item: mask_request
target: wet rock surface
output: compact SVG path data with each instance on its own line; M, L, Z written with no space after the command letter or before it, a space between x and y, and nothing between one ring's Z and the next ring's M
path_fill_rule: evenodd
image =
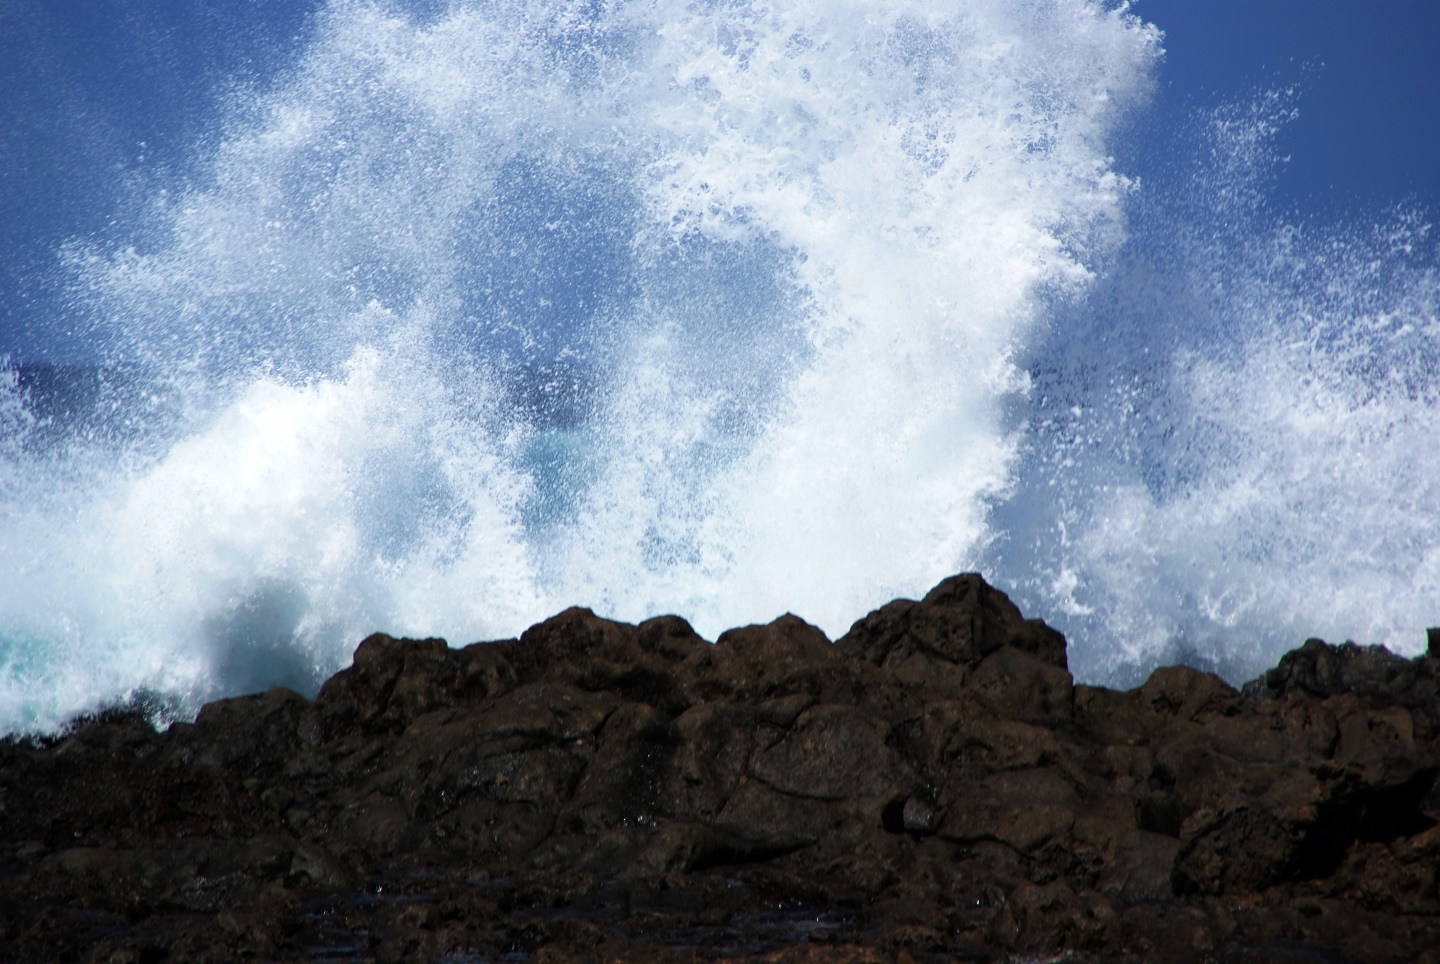
M869 615L835 643L795 616L724 633L712 646L673 616L630 626L571 609L508 641L451 649L442 641L369 637L313 702L285 689L209 704L194 722L156 733L138 713L111 711L55 740L0 743L0 960L141 962L226 960L635 961L1440 961L1440 659L1310 641L1241 693L1212 674L1165 667L1129 693L1072 684L1061 637L972 574L946 580L920 602L896 601Z

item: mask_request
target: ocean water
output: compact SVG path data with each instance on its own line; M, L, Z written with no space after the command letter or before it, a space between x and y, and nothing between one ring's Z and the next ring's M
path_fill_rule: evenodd
M506 637L570 604L628 621L677 611L705 634L794 611L836 636L874 606L976 568L1068 636L1077 679L1127 686L1160 662L1183 661L1244 680L1310 634L1418 650L1440 611L1440 260L1424 211L1403 207L1327 225L1279 214L1265 203L1298 93L1282 88L1197 112L1144 180L1116 159L1146 114L1163 66L1161 34L1126 8L1074 0L923 2L456 2L423 5L337 0L321 6L292 63L265 82L235 87L179 172L147 182L122 234L73 238L52 274L56 319L88 356L71 365L10 364L0 375L0 731L43 730L104 703L136 698L174 718L217 696L284 684L309 692L372 630L470 641Z

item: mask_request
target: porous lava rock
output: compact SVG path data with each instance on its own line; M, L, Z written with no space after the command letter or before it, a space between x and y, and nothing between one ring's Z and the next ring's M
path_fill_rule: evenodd
M863 618L835 643L796 616L725 632L712 645L675 616L627 626L572 608L510 640L450 649L444 641L368 637L313 701L285 689L209 703L194 720L157 733L137 711L111 710L53 739L10 739L0 745L0 959L17 962L298 960L561 961L1440 961L1439 660L1311 640L1241 692L1207 672L1169 666L1129 692L1072 684L1062 637L973 574L943 581L921 601L895 601Z

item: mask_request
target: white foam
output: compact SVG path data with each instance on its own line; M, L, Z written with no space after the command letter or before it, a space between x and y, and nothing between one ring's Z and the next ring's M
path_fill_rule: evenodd
M1440 285L1435 244L1423 219L1402 209L1342 226L1295 225L1262 206L1264 183L1273 175L1275 134L1293 113L1293 92L1272 90L1248 105L1218 108L1182 147L1196 162L1140 204L1129 253L1082 309L1082 324L1041 352L1051 376L1036 388L1023 488L1001 514L1010 540L989 561L1016 584L1027 607L1049 613L1071 635L1073 661L1082 676L1129 681L1160 661L1182 659L1219 670L1236 681L1251 677L1308 636L1382 644L1409 655L1423 647L1426 627L1440 621L1440 325Z
M6 641L0 729L52 726L74 711L146 686L196 700L274 681L304 682L340 666L367 631L445 635L457 642L507 635L572 602L626 619L679 610L705 632L794 610L836 634L873 605L989 559L997 538L993 511L1016 491L1028 376L1019 364L1045 335L1053 305L1084 293L1121 242L1129 183L1110 161L1105 141L1118 119L1148 96L1158 36L1122 9L1078 1L884 4L798 1L766 5L665 3L604 9L561 3L459 3L421 23L394 4L334 2L294 71L230 104L206 179L158 197L131 250L70 250L75 320L157 384L155 414L137 408L125 430L7 452L0 627ZM1155 543L1165 512L1136 497L1125 510L1128 529L1078 525L1067 598L1114 598L1154 577L1139 565L1096 576L1108 539ZM1193 368L1195 386L1253 382L1258 353L1218 376ZM585 385L574 398L540 384L558 364ZM1195 572L1177 541L1161 568L1181 582ZM1198 583L1224 622L1234 598ZM1245 490L1230 486L1224 503L1238 519Z

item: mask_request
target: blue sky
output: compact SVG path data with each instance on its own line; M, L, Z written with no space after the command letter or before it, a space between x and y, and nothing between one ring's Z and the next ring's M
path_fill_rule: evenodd
M1256 89L1300 83L1299 117L1280 135L1279 150L1290 157L1275 184L1274 205L1312 218L1344 217L1412 199L1440 217L1440 0L1137 0L1132 9L1164 30L1166 54L1156 111L1174 118L1196 106L1245 97Z
M216 114L225 94L236 86L262 84L290 62L303 45L313 0L0 0L0 355L21 362L54 361L65 336L56 265L56 250L70 238L130 242L121 230L161 187L172 187L194 172L207 144L219 133Z
M314 0L235 0L225 3L106 0L0 0L0 354L25 363L57 358L66 341L56 287L55 250L70 237L114 238L157 188L186 176L217 132L216 110L225 92L237 84L262 84L302 48ZM1291 157L1273 187L1272 205L1296 218L1324 220L1365 215L1395 203L1423 206L1434 218L1440 208L1440 0L1138 0L1133 9L1167 32L1160 97L1120 159L1143 176L1151 139L1211 104L1250 97L1259 89L1300 83L1299 116L1281 135L1280 150Z

